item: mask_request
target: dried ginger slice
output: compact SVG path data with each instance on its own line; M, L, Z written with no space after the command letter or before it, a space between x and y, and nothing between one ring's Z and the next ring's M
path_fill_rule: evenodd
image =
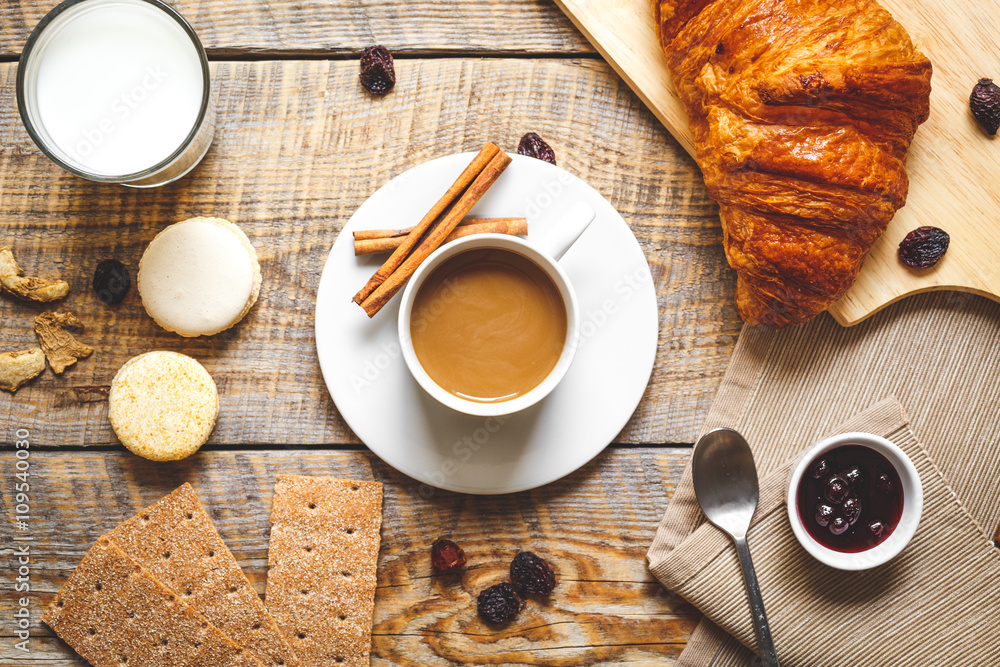
M69 285L63 280L50 280L33 277L6 275L8 276L0 276L0 284L6 292L21 299L44 303L64 298L69 293Z
M13 256L10 246L4 246L0 248L0 277L5 276L17 276L22 274L22 270L17 264Z
M8 352L0 354L0 389L12 392L16 391L25 383L42 373L45 368L45 357L41 349L36 347L26 350Z
M54 372L59 375L69 366L76 363L78 359L90 356L95 348L79 342L66 329L82 329L83 325L77 317L68 311L56 313L46 311L36 317L34 327L41 348Z
M9 246L0 247L0 286L5 291L21 299L38 302L49 302L63 298L69 293L69 285L63 280L51 280L34 277L22 276L22 270L16 262Z

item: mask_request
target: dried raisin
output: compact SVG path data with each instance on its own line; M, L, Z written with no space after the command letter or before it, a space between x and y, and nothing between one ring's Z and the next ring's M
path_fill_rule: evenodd
M431 560L433 568L437 573L445 574L455 572L465 566L467 560L463 550L454 542L448 539L440 538L433 543L432 548Z
M970 108L974 117L981 127L990 135L996 135L1000 125L1000 89L990 78L981 78L974 88L970 98Z
M511 580L517 591L523 595L527 593L542 595L549 595L555 587L555 573L549 564L534 553L526 551L517 554L512 561L510 567Z
M511 583L503 582L490 587L481 592L477 599L477 610L481 618L490 623L505 623L514 619L524 606L523 600L519 597Z
M922 226L910 232L899 245L899 256L901 261L911 268L924 269L934 266L944 255L949 247L950 239L949 235L941 229L930 226Z
M360 62L361 71L360 76L360 82L371 93L377 95L384 95L392 89L396 81L392 55L384 46L376 45L365 49L362 54Z
M517 150L518 154L523 155L545 161L555 165L556 161L555 155L553 149L537 134L533 132L528 132L521 138Z
M116 305L124 299L131 285L131 279L128 269L119 260L110 259L99 262L95 271L93 282L93 288L100 300L107 305Z

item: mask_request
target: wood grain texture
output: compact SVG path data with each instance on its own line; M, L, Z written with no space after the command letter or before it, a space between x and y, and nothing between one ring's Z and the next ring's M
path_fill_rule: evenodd
M275 475L289 473L378 480L384 483L384 507L373 638L373 666L394 665L428 667L459 664L557 665L672 664L697 621L697 611L659 586L646 569L645 552L691 450L666 448L610 449L579 471L544 488L508 496L478 497L433 490L399 474L368 453L347 451L323 453L292 449L261 452L201 452L187 461L158 465L121 452L33 451L30 528L15 535L32 537L31 652L27 657L13 648L11 624L0 623L0 664L63 667L86 665L37 620L41 612L96 538L186 481L191 483L221 535L260 594L264 593L270 513ZM551 598L532 598L518 619L504 627L488 627L475 614L475 595L506 577L510 559L521 549L532 550L551 562L559 578ZM448 534L465 549L469 566L459 575L431 576L429 549L432 540ZM20 595L6 585L0 593L0 618L11 619ZM4 485L0 510L7 517L14 502L9 486ZM14 544L12 523L4 521L0 530L4 545Z
M221 414L210 444L329 444L357 442L337 413L319 374L313 331L315 293L324 261L341 227L368 195L396 175L431 158L481 147L489 139L512 151L523 132L536 131L552 144L560 164L601 191L630 223L650 264L660 303L660 350L643 402L617 440L624 443L692 442L723 374L740 325L732 300L733 278L723 257L716 205L708 198L696 166L606 64L592 60L435 59L398 61L398 85L386 98L372 98L357 84L357 63L350 61L217 62L214 75L219 91L219 130L208 157L192 174L172 185L146 192L95 184L68 175L46 160L29 140L13 107L14 65L0 65L0 90L7 103L0 107L0 245L13 244L18 261L30 275L61 276L72 284L64 304L87 324L79 338L97 351L56 378L50 370L14 394L0 393L0 442L8 443L15 428L29 428L42 446L110 444L116 442L107 419L106 389L120 365L136 354L160 348L187 353L203 363L219 385ZM165 225L197 215L221 216L241 225L261 257L263 285L259 302L236 328L209 338L185 339L162 330L145 314L134 288L120 307L104 307L89 288L97 262L112 257L124 261L134 274L144 247ZM0 351L34 345L29 323L41 307L0 299Z
M879 0L907 30L918 47L928 56L934 65L930 119L918 129L906 160L910 184L907 206L898 211L885 232L874 245L854 286L829 311L845 327L857 323L897 300L921 292L954 289L978 294L1000 301L1000 236L995 233L996 212L1000 206L1000 192L993 183L1000 168L1000 154L993 143L976 125L968 109L969 94L981 76L995 76L1000 53L994 27L985 17L1000 15L1000 0L956 4L942 0L914 3L903 0ZM555 0L687 150L694 153L687 117L673 86L654 29L650 0ZM910 230L922 225L942 226L953 238L946 258L931 270L910 271L897 259L898 244Z
M212 57L280 55L284 57L321 56L355 53L372 44L383 44L396 53L494 53L503 52L576 54L593 52L593 48L573 27L571 22L549 0L464 0L457 2L422 0L392 3L362 0L173 0L169 1L192 25ZM31 30L59 0L13 0L0 4L0 57L18 56Z

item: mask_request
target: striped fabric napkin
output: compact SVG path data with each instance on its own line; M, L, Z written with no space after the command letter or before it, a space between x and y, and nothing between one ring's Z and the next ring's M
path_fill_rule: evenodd
M753 448L762 479L761 502L749 537L782 665L1000 665L1000 600L996 596L1000 557L987 538L1000 520L1000 374L1000 306L979 298L951 293L913 297L852 328L842 328L825 314L804 327L778 332L745 328L704 429L725 425L742 431ZM862 573L839 573L811 559L796 542L789 527L784 502L788 463L811 443L842 430L866 430L885 435L907 450L919 469L925 489L925 509L917 536L899 557L887 565ZM676 664L686 666L752 665L754 638L735 554L724 536L702 520L687 469L666 513L648 555L652 573L707 614Z

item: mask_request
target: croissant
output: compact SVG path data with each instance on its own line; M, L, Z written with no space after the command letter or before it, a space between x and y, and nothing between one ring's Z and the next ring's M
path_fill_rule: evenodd
M904 28L874 0L653 0L657 32L674 82L689 117L698 162L710 194L719 204L727 259L737 273L736 304L745 322L781 327L803 323L829 307L853 284L868 250L906 199L908 181L905 166L906 154L917 127L928 118L932 65L913 45Z

